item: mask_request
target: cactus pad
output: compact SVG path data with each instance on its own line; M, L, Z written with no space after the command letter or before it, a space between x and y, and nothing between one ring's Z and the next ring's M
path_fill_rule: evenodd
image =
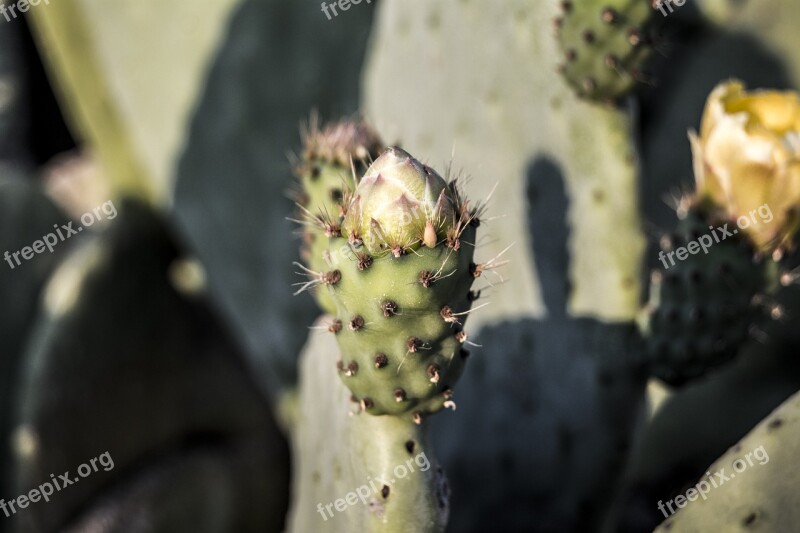
M303 230L303 244L301 256L311 270L317 271L324 269L323 254L328 244L326 237L338 235L341 219L344 213L343 202L350 198L356 186L354 171L363 170L383 149L381 139L364 121L344 120L319 128L313 118L309 129L304 135L302 159L295 169L295 173L301 186L301 192L296 194ZM314 294L321 308L330 313L335 312L336 306L325 291L314 290Z
M747 339L760 318L761 310L758 303L765 288L764 262L757 257L751 244L740 235L733 224L717 221L701 206L691 206L674 235L662 237L659 256L668 268L659 268L652 276L650 301L643 312L643 325L652 374L673 385L680 385L733 358ZM697 252L680 261L674 251L704 237L705 243L711 242L704 250L699 244L693 247ZM731 234L725 237L723 227Z
M343 357L337 364L339 373L364 410L372 414L409 414L417 423L424 414L433 413L445 407L454 407L451 388L461 374L468 352L463 348L468 336L462 326L476 296L469 288L484 268L472 262L476 228L481 205L470 208L453 181L448 183L434 171L398 148L390 148L367 170L346 210L340 236L329 236L325 262L328 270L318 273L317 283L325 287L337 305L336 317L329 328L336 335Z
M632 91L638 82L645 81L644 66L651 55L655 31L654 9L648 0L563 0L561 4L562 14L555 22L558 39L564 55L564 60L559 69L568 83L581 96L596 101L613 101Z

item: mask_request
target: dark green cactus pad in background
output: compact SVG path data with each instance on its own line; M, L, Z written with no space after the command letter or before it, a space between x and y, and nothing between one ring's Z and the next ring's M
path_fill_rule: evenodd
M359 75L375 8L365 4L329 22L316 5L282 0L246 0L232 14L226 38L209 69L208 78L191 123L184 152L177 169L174 216L183 235L207 269L210 295L241 344L263 391L275 395L295 387L296 360L316 311L311 299L291 297L291 285L296 280L292 261L297 259L297 241L291 237L293 208L282 193L292 186L291 167L286 150L297 144L297 126L314 106L322 116L343 116L358 111Z
M37 316L41 291L55 267L74 242L65 242L51 254L36 255L33 259L11 269L4 259L0 264L0 299L4 304L0 309L0 320L4 326L0 330L0 489L8 495L12 490L8 483L11 455L9 448L11 442L12 412L17 402L16 395L25 347ZM18 251L50 232L54 221L65 221L69 218L62 212L36 187L21 180L12 179L8 182L0 177L0 253ZM0 521L0 531L4 530Z
M662 236L660 243L661 268L653 272L650 299L642 314L641 323L647 346L646 350L652 374L672 385L681 385L731 360L754 332L762 310L758 303L758 294L763 296L767 287L764 260L758 257L754 248L732 223L710 216L708 209L698 206L687 207L675 233ZM683 247L682 258L676 254Z
M271 415L269 404L247 372L243 356L208 305L203 284L186 275L189 258L182 253L160 215L139 203L119 202L117 216L107 231L78 248L55 272L44 292L44 308L23 362L14 425L15 486L10 494L23 494L47 480L51 473L75 472L77 467L107 450L114 462L113 470L101 470L55 494L49 503L32 506L13 516L15 531L93 530L102 526L115 530L190 532L240 531L245 532L277 531L283 526L288 500L288 446Z

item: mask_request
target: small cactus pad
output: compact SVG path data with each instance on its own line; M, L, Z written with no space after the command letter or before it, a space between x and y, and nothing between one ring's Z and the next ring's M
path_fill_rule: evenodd
M598 101L614 101L633 90L638 82L645 81L644 67L652 52L652 44L655 32L655 13L650 0L563 0L561 4L562 13L555 21L556 31L563 55L563 60L559 69L566 80L579 96Z
M297 196L300 221L304 224L301 256L311 271L324 271L326 267L324 252L327 247L327 237L338 235L344 210L343 204L351 198L356 186L354 171L363 170L384 149L380 138L364 121L342 120L320 129L313 121L308 131L303 134L304 144L301 162L294 169L302 190ZM314 295L322 309L329 313L334 313L336 308L328 294L315 288Z
M652 374L672 385L681 385L732 359L745 342L760 318L759 296L766 288L764 263L746 239L739 234L735 225L709 217L706 210L698 206L691 206L674 234L661 237L659 256L661 267L652 274L650 299L641 316L641 324L646 341L646 349ZM685 258L681 261L677 253L681 247Z
M481 206L470 208L453 181L448 183L434 171L398 148L390 148L374 162L361 180L345 215L340 237L330 237L327 257L331 268L339 273L336 283L327 284L327 289L337 304L337 318L344 325L336 334L342 354L338 367L340 376L366 411L372 414L406 414L417 422L425 415L447 407L454 407L451 388L462 373L465 360L464 344L468 338L462 326L471 307L470 286L482 270L472 262L476 229Z

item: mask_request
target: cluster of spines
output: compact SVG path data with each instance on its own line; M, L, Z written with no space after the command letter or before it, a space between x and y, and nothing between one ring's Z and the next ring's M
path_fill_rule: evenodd
M443 244L454 251L460 250L463 235L467 228L477 229L480 225L480 217L485 212L486 203L479 203L473 207L465 200L455 179L448 183L448 189L456 199L458 208L456 224L447 231ZM370 268L376 258L391 253L396 259L413 251L415 246L428 240L424 232L417 239L405 245L392 241L390 236L384 252L373 255L366 251L360 249L363 245L363 236L355 232L350 232L346 237L351 253L360 271L365 271ZM348 207L342 203L336 216L321 212L316 214L301 206L301 219L290 219L305 227L311 227L318 231L311 233L310 242L316 242L318 235L323 235L330 240L345 237L342 233L341 221L345 217ZM299 264L303 271L297 273L309 279L305 282L297 283L302 287L294 294L298 294L318 285L329 286L337 285L341 278L341 273L337 268L316 271ZM474 279L479 278L484 271L496 269L503 264L493 260L482 264L470 263L469 272ZM424 288L429 288L443 273L421 270L417 280ZM334 263L329 245L323 250L322 257L325 264L330 265ZM469 290L467 297L470 302L477 300L482 292ZM303 255L307 258L310 250L303 248ZM347 198L352 198L352 191L348 191ZM426 230L431 222L426 223Z
M318 163L335 165L342 168L349 169L353 163L368 163L383 151L385 147L376 132L364 121L360 119L346 119L320 127L318 117L312 114L307 127L303 128L301 133L303 146L300 162L295 166L295 174L300 175L319 173Z

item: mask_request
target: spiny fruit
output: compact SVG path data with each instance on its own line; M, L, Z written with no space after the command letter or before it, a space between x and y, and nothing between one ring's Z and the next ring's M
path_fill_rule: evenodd
M757 332L759 321L765 316L768 284L765 258L759 256L751 243L728 221L714 216L712 206L685 198L682 203L687 208L675 234L661 238L660 262L665 267L653 272L650 299L639 318L646 342L646 351L652 374L672 385L681 385L732 359L748 338ZM681 248L686 249L680 254L675 253Z
M560 65L559 70L578 95L596 101L614 101L632 91L638 82L644 82L647 78L643 70L652 53L652 46L657 34L655 29L656 19L650 0L565 0L560 3L562 13L555 21L557 35L564 57L564 62Z
M320 130L315 119L312 118L308 131L304 132L302 158L294 170L303 191L297 195L300 222L303 226L303 244L301 255L310 271L321 271L325 269L324 254L328 244L327 237L338 235L344 210L343 204L351 198L356 186L355 173L363 171L384 149L381 139L364 121L347 119L330 124ZM321 308L329 313L335 313L336 307L328 293L314 288L314 294Z
M455 408L452 389L462 372L468 353L464 346L468 339L463 324L477 294L470 291L471 284L488 267L473 264L475 235L483 205L470 206L454 181L447 182L431 168L421 163L399 148L390 148L369 167L346 210L339 234L330 236L325 262L335 267L314 274L316 282L325 287L337 305L336 316L330 330L336 335L342 354L337 364L339 374L363 409L372 414L391 414L408 416L418 423L422 416L447 407Z

